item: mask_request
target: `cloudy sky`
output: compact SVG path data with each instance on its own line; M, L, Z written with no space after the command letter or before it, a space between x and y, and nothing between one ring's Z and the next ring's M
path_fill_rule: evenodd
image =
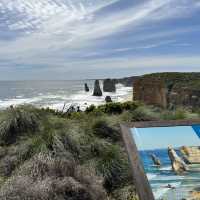
M74 79L129 76L161 71L200 71L200 0L0 0L0 80L11 79Z

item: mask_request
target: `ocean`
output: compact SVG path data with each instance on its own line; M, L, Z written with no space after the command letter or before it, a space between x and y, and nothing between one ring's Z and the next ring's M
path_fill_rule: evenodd
M92 96L94 84L94 80L81 80L79 81L0 81L0 109L5 109L11 105L31 104L38 107L47 107L58 110L62 109L64 104L66 104L66 110L70 105L79 106L83 110L88 106L92 104L96 105L105 104L105 97L109 94L114 102L121 102L128 99L132 94L132 87L125 87L121 84L117 84L117 89L116 93L103 93L103 97L96 97ZM90 92L84 92L84 83L87 83L90 89ZM102 87L102 81L101 84Z
M141 151L140 154L141 159L142 159L146 174L151 186L156 200L175 200L190 199L191 197L191 191L194 191L195 188L200 188L200 165L198 164L194 164L189 166L189 171L184 174L180 175L176 175L172 170L171 165L171 163L169 159L167 149L161 149L159 150L145 151ZM155 154L161 161L162 162L162 166L160 168L155 166L152 161L149 155L152 155L150 154ZM168 185L172 185L173 189L168 187Z

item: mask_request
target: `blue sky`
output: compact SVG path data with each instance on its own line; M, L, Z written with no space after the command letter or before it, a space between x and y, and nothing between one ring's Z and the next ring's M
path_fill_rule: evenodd
M166 71L200 71L200 49L199 45L200 25L200 0L39 0L0 0L0 80L19 79L75 79L117 77L136 75L140 75L146 73Z
M174 149L175 148L183 146L200 146L200 139L192 127L193 126L176 126L172 127L163 127L143 128L136 128L132 129L133 136L135 140L137 146L139 150L144 150L163 149L167 148L171 145Z

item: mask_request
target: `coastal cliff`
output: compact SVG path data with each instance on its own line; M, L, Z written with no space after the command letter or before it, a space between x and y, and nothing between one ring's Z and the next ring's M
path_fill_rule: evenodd
M133 85L134 91L133 98L138 101L142 101L147 104L159 106L166 108L166 107L171 108L177 106L196 107L200 106L200 73L158 73L152 74L142 76L136 80Z

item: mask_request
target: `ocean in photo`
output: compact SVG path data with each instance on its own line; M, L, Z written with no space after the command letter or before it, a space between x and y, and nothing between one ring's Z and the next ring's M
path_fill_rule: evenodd
M69 108L70 105L79 106L83 110L88 106L92 104L96 105L105 104L105 97L109 95L114 102L121 102L130 99L132 94L132 87L126 87L120 84L117 84L117 92L113 93L104 92L102 97L96 97L92 96L94 84L94 80L76 80L72 81L0 81L0 109L5 109L11 105L30 104L39 107L47 107L58 110L62 110L65 103L66 105L65 109ZM90 92L84 92L84 83L87 83L90 89ZM101 84L102 87L102 81Z
M191 191L194 191L195 188L200 188L200 166L199 164L195 164L189 165L189 171L181 175L177 175L172 171L170 159L169 160L167 149L159 149L161 150L156 150L140 151L140 156L143 162L144 168L153 191L156 200L175 200L190 199L191 197ZM160 167L156 167L153 163L150 157L151 154L155 154L161 161L162 162L162 166ZM172 188L167 187L170 185Z

